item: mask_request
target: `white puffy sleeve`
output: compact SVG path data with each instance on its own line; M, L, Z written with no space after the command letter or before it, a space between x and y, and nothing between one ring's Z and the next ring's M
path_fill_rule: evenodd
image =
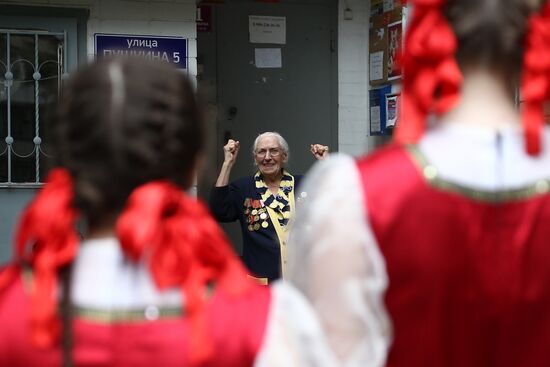
M310 173L300 191L308 194L296 194L306 198L299 203L289 237L289 263L287 269L287 279L304 294L314 308L329 343L341 366L384 366L391 339L391 328L383 299L388 282L384 261L368 223L362 186L355 162L350 156L332 155L329 159L319 162Z
M263 342L254 363L254 367L338 367L337 361L332 350L329 346L316 314L302 294L287 282L277 280L271 288L272 292L271 306Z

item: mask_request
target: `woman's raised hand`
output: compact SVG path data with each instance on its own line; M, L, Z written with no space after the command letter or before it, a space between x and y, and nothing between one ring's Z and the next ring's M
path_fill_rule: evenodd
M328 156L329 152L329 147L321 144L314 144L310 145L310 150L316 160L320 160L324 159Z
M240 142L232 139L229 139L227 143L223 148L224 154L224 163L228 164L232 166L236 160L240 147Z

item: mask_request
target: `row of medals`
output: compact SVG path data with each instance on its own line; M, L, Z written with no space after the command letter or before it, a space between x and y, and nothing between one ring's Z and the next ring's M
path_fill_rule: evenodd
M267 209L265 208L261 208L257 209L253 209L251 212L251 215L248 216L249 221L248 230L251 231L256 231L260 229L260 225L264 229L268 227L268 218ZM261 224L257 222L261 221L259 220L262 220Z

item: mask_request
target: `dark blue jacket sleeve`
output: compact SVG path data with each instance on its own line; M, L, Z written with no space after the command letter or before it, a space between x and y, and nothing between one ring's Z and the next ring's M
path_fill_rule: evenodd
M216 219L221 222L232 222L239 219L241 212L239 206L241 194L235 185L233 183L227 186L217 187L213 187L210 194L209 203L210 210Z

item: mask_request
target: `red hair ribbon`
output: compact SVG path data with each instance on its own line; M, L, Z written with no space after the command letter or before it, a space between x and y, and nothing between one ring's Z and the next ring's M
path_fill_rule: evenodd
M50 346L58 339L61 327L57 314L57 304L56 299L58 280L57 274L60 268L70 263L74 258L77 250L78 238L75 228L75 222L78 212L72 207L73 193L72 178L66 170L57 168L51 171L45 185L39 192L31 204L25 209L17 230L15 251L16 263L2 274L0 281L0 291L19 273L20 267L24 264L29 264L33 269L33 280L31 292L31 326L32 340L37 346L44 347Z
M544 122L544 102L549 99L550 95L550 2L547 2L540 13L536 13L530 16L526 38L526 49L524 55L524 64L521 88L521 95L524 102L522 114L527 154L534 155L540 154L541 146L541 135Z
M177 186L165 181L158 181L146 184L136 189L129 198L126 209L117 221L117 233L123 249L127 256L136 261L144 257L149 261L151 273L155 282L160 289L171 287L180 287L185 296L185 308L191 322L192 336L190 348L192 361L196 363L206 361L214 351L207 337L205 315L203 306L206 287L211 282L216 282L216 287L223 289L230 294L241 294L252 287L252 283L247 279L245 270L235 255L223 233L202 203L184 194Z
M220 228L201 203L187 196L176 186L167 182L159 181L149 183L137 188L130 196L126 208L117 221L117 232L123 250L128 257L134 260L145 258L149 261L151 273L158 287L162 289L175 286L181 288L185 295L185 307L191 321L192 335L190 348L192 361L198 363L207 360L213 352L213 345L208 342L204 309L204 296L209 282L215 282L217 287L233 295L243 294L255 285L247 278L245 269L237 258ZM50 174L45 185L24 213L18 229L16 241L16 265L10 267L0 274L0 291L20 273L21 264L29 263L34 271L31 303L32 337L37 346L49 346L58 340L61 326L57 315L56 288L58 283L57 274L59 268L71 262L76 254L78 238L74 228L78 212L73 207L73 187L71 175L65 169L55 169Z
M456 104L460 97L459 93L462 82L462 75L454 57L457 47L456 37L450 25L441 12L445 0L411 0L414 6L412 19L406 31L404 48L401 63L403 70L403 83L401 103L401 110L402 118L397 128L395 137L399 143L415 143L424 132L427 115L434 110L439 114L446 112Z

